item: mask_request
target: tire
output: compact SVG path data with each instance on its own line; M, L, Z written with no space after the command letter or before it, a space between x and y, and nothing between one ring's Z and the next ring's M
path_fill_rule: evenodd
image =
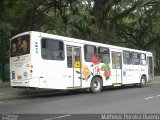
M140 87L146 87L146 78L147 77L143 76L142 75L140 83Z
M93 93L97 93L101 92L103 83L102 84L102 79L98 77L94 77L91 82L90 87L90 91Z

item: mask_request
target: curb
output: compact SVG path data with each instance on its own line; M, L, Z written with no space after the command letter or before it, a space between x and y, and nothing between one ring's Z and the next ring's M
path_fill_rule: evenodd
M14 93L16 94L12 93L14 94L5 94L5 95L0 93L0 101L17 99L18 99L33 98L49 96L50 95L51 96L60 94L64 93L65 94L68 92L66 91L55 90L43 91L44 90L40 91L42 90L34 91L28 91L24 90L22 91L18 91Z

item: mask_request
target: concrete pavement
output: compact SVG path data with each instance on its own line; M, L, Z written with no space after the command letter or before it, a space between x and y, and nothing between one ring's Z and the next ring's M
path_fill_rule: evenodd
M7 87L0 88L0 101L3 100L19 99L27 98L32 97L32 98L34 97L43 95L56 94L63 92L65 91L61 91L46 89L47 90L41 89L34 89L18 88L13 88L9 86Z
M19 99L21 98L36 97L38 94L38 96L46 94L48 95L50 94L54 95L52 94L56 94L64 92L64 91L49 90L35 89L26 89L14 88L10 87L8 83L7 84L1 87L0 88L0 101L3 100ZM147 84L159 84L160 82L160 76L157 77L156 76L154 81L151 81Z

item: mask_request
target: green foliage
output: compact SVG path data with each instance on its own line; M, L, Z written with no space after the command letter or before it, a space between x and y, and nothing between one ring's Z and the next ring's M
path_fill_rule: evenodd
M4 79L5 77L4 82L11 80L10 79L10 72L9 71L5 71Z
M3 30L3 38L5 42L5 47L3 48L8 48L9 44L9 38L21 32L33 30L46 32L48 33L61 35L93 41L111 44L139 49L147 50L151 50L155 52L157 61L160 59L159 45L160 33L160 8L160 0L0 0L0 30ZM0 35L0 52L2 52L2 41ZM160 64L156 62L157 69L160 69ZM8 52L5 53L6 59L8 56Z

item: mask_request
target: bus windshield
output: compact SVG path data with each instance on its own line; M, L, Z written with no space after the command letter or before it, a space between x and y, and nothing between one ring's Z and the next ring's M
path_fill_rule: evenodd
M13 57L23 55L31 53L30 52L30 35L28 34L26 35L15 38L11 40L11 55L10 53L11 57Z

